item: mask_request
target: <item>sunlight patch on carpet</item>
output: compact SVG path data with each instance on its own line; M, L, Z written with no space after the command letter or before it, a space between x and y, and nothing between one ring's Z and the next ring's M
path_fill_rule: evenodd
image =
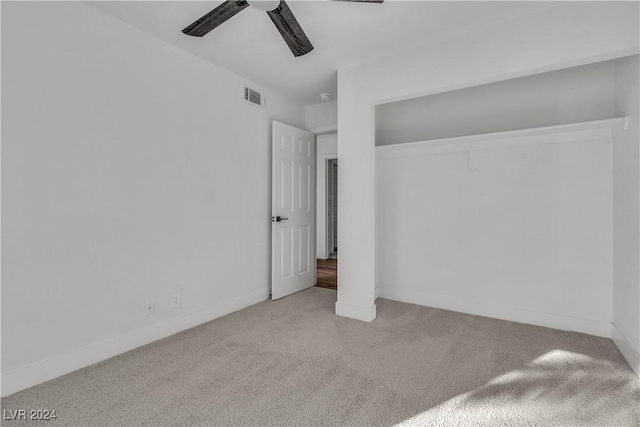
M395 425L402 426L436 424L459 425L506 425L525 419L536 420L537 425L556 425L570 414L587 425L621 425L630 417L640 421L640 391L637 386L637 380L627 373L621 372L615 363L560 349L556 349L539 356L521 369L510 371L489 381L483 386L457 396L401 422ZM611 395L619 394L618 406L612 406L611 401L600 398L594 390L606 388Z

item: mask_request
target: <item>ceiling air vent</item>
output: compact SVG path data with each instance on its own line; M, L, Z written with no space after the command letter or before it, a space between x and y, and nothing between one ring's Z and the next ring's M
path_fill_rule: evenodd
M264 105L263 104L263 98L261 93L255 90L245 86L244 91L244 98L247 102L260 106Z

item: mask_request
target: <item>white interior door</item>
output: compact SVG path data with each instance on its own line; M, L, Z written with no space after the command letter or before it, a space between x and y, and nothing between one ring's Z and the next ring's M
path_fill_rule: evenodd
M273 121L272 196L272 300L280 298L315 285L316 280L315 207L315 153L314 134L279 122Z

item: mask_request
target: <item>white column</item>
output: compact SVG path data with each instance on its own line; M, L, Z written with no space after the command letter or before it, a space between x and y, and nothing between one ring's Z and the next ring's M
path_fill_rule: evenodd
M376 308L374 302L375 278L375 113L374 106L361 99L357 93L357 74L347 71L339 74L338 85L338 154L339 162L338 203L340 214L340 226L338 230L338 239L340 246L338 276L338 300L336 304L336 314L364 321L373 321L376 316Z

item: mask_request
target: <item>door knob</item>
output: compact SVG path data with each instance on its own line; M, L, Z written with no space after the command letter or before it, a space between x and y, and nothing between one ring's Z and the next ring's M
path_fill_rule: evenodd
M272 222L279 222L288 220L288 218L287 217L277 216L273 217L272 215Z

